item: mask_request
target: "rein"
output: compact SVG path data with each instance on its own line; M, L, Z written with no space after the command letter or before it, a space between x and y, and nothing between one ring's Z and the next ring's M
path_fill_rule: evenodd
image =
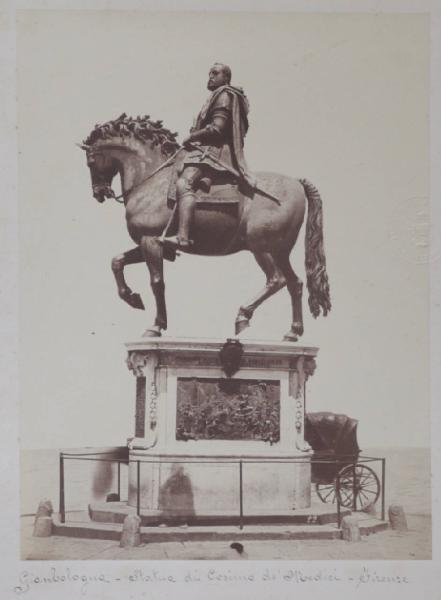
M177 155L186 148L181 147L171 156L154 170L150 175L140 182L132 187L127 191L122 193L118 196L113 196L113 199L120 204L125 204L125 196L129 195L134 190L142 185L167 166L172 164ZM222 255L227 255L239 238L245 216L248 212L250 203L245 203L237 228L231 239L223 251ZM175 216L177 208L177 202L176 202L169 219L163 231L160 239L162 243Z
M137 184L133 186L127 191L122 193L118 196L113 196L115 201L121 204L125 204L125 196L129 195L131 192L142 185L164 168L172 163L180 151L181 152L185 148L181 147L171 156L163 163L158 167L147 177L143 180Z

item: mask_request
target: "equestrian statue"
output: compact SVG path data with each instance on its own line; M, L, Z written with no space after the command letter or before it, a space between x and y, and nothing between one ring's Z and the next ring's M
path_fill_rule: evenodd
M313 316L326 316L331 307L329 287L323 241L322 200L316 187L306 179L294 179L284 175L266 172L250 173L246 164L243 148L248 126L248 101L242 89L231 85L231 71L228 66L217 63L210 69L207 87L211 93L181 146L176 142L177 135L147 116L134 119L123 113L119 118L96 126L80 146L85 150L91 175L93 196L99 202L112 197L125 204L127 229L136 246L112 259L112 265L119 296L134 308L145 309L141 297L130 289L124 277L124 266L146 262L156 305L155 322L143 335L157 337L167 328L167 317L163 268L163 259L174 260L179 252L208 256L220 256L234 254L242 250L251 251L266 277L265 286L255 297L240 307L235 324L236 336L247 327L256 308L268 298L286 286L292 302L292 324L283 340L296 342L303 333L302 296L303 284L292 268L289 258L304 220L306 203L308 207L305 236L305 266L310 309ZM111 187L113 177L120 174L122 194L117 197Z

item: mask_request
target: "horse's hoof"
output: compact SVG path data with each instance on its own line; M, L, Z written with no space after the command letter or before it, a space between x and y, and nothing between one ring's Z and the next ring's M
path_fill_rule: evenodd
M158 328L159 329L153 328L149 329L148 329L143 333L142 337L161 337L161 330Z
M129 289L127 288L119 293L120 297L123 300L133 308L140 309L144 310L145 308L141 297L139 293L134 293Z
M138 309L145 310L145 307L142 300L141 296L137 293L132 293L128 301L130 305L134 308Z
M235 334L238 335L245 329L248 327L249 327L249 320L247 319L241 319L235 322Z

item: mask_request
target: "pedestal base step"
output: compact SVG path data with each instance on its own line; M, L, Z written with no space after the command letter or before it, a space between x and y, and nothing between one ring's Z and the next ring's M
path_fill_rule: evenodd
M337 528L336 523L326 525L248 525L243 529L233 526L200 527L196 526L174 527L141 527L141 543L148 543L207 541L275 540L342 539L341 529ZM53 535L81 538L119 541L121 537L122 525L109 523L85 522L70 522L62 524L58 518L54 518ZM360 522L360 535L367 535L388 529L388 522L371 518L363 518Z
M253 514L249 512L242 517L242 523L248 525L272 524L285 525L304 525L308 526L317 525L321 526L332 523L337 523L337 512L335 508L325 504L318 504L308 508L292 510L290 513L273 511L265 513L260 511ZM171 527L185 525L192 526L239 525L240 520L239 511L219 511L215 514L206 515L202 514L169 514L159 511L145 510L141 509L141 526L157 526L166 525ZM89 515L92 521L100 523L122 523L127 515L136 513L136 509L124 502L102 502L89 505ZM341 509L341 518L351 514L350 509Z

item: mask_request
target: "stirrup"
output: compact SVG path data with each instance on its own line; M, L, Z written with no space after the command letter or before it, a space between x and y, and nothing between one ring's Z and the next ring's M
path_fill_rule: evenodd
M182 239L177 236L173 236L169 237L161 238L159 240L161 244L172 248L176 250L187 250L191 248L193 244L193 240Z

